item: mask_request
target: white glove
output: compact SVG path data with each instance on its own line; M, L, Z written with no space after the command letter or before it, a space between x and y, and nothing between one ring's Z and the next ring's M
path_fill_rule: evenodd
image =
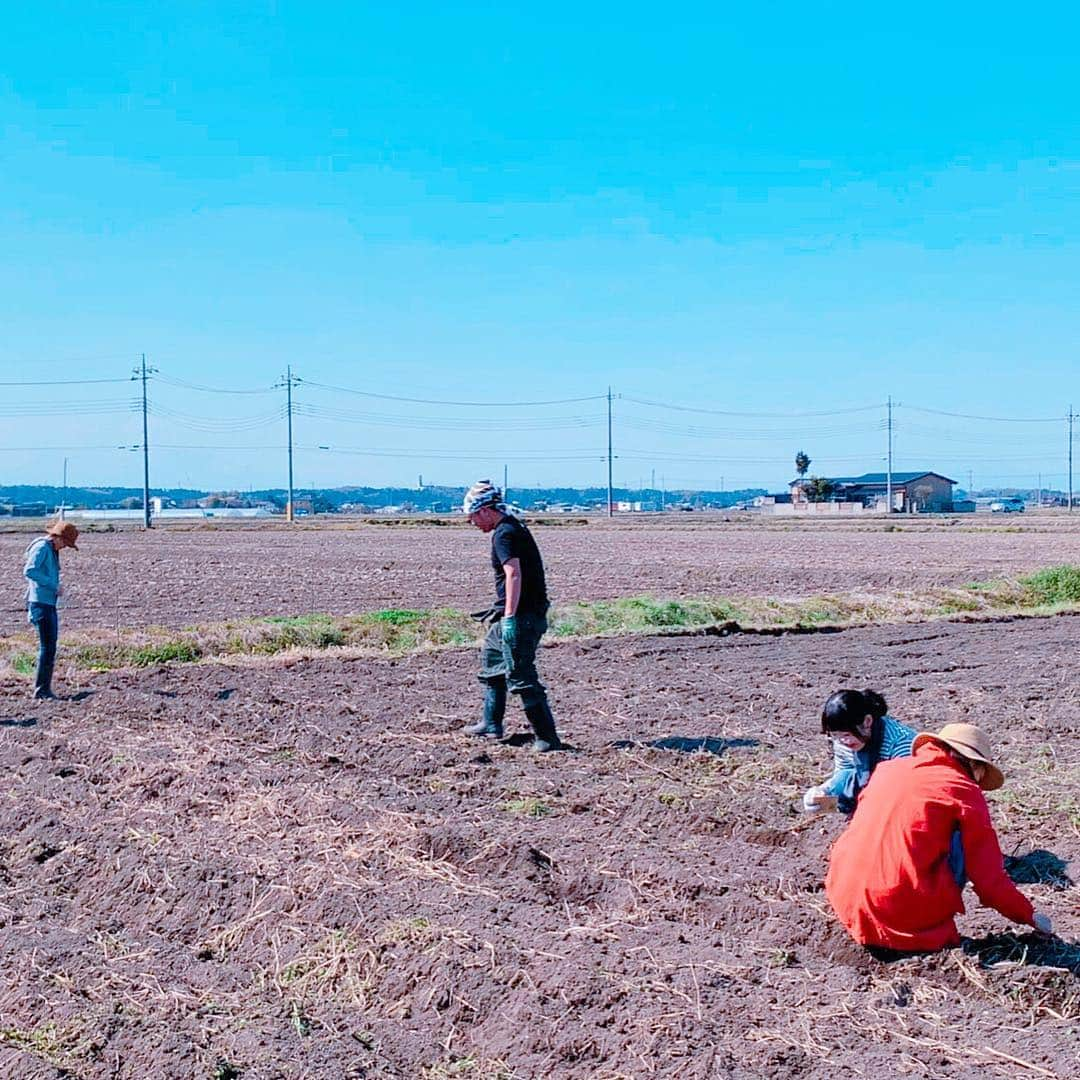
M803 797L803 807L805 811L814 812L823 808L819 800L826 798L826 793L823 788L818 785L807 790Z
M1049 916L1042 912L1035 912L1032 920L1032 924L1038 933L1048 936L1053 934L1052 922Z

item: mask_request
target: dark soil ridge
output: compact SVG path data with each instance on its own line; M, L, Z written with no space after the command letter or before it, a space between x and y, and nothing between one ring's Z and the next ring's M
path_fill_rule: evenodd
M566 643L543 657L557 715L577 753L536 757L523 748L468 742L459 730L476 712L474 657L458 649L372 663L329 656L263 666L181 665L89 675L80 700L31 707L17 686L0 686L0 964L0 1075L35 1077L294 1078L669 1078L1070 1077L1079 1072L1076 890L1065 883L1080 867L1080 695L1059 674L1075 659L1075 623L1032 619L860 629L837 635L612 638ZM1035 880L1021 887L1052 915L1061 937L1049 948L968 899L968 949L881 965L854 946L829 916L820 882L840 818L795 813L801 789L828 771L827 752L815 724L824 696L839 685L879 686L896 716L919 728L968 718L990 729L1009 783L991 798L1003 845Z

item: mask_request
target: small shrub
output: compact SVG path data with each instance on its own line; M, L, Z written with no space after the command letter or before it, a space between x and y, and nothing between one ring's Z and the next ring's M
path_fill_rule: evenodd
M1019 580L1028 602L1041 605L1048 605L1080 602L1080 565L1062 565L1041 570Z
M128 666L141 667L171 662L189 663L198 659L202 653L196 642L183 640L175 640L124 649L121 657Z
M369 618L376 622L388 623L394 626L408 625L416 623L424 619L425 613L421 611L404 609L386 609L370 613Z
M271 653L294 647L304 647L325 648L345 644L345 633L331 616L322 613L302 616L278 617L263 620L273 627L266 636L250 646L252 652Z

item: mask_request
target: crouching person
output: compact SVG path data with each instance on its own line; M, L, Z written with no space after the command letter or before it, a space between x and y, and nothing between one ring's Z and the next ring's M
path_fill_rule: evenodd
M485 686L484 716L465 730L475 736L503 737L503 722L508 692L518 695L534 733L533 748L540 753L562 748L550 706L536 667L536 653L547 626L548 597L542 560L537 545L525 524L508 512L500 490L484 479L473 485L464 497L463 510L471 524L492 536L492 565L495 575L497 603L488 614L489 627L483 644L480 680Z
M939 734L921 733L914 740L912 756L881 764L860 799L851 822L832 847L825 889L832 908L855 941L881 954L933 951L961 943L954 916L965 912L961 890L969 879L981 901L1016 923L1031 925L1042 934L1052 933L1049 917L1037 911L1009 879L983 792L1003 786L1003 774L992 762L988 736L971 724L947 724Z
M833 740L834 770L830 778L822 784L811 788L803 795L803 807L808 811L824 809L834 804L842 813L853 814L859 794L869 781L871 775L880 762L909 756L916 731L888 715L886 700L878 693L869 689L861 691L846 689L834 693L826 700L821 719L821 731Z

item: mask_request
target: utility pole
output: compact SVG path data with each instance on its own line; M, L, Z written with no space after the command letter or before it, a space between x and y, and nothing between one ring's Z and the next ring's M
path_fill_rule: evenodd
M59 510L59 516L61 521L65 519L67 485L68 465L68 458L65 456L63 460L63 479L61 503Z
M149 496L149 461L148 438L148 407L147 384L148 376L156 372L155 368L147 367L145 352L141 356L141 366L135 370L133 378L141 380L143 441L142 445L144 470L143 485L143 506L144 528L151 529L151 516Z
M893 407L891 395L888 396L887 439L888 443L887 456L887 476L886 480L887 486L887 513L891 514L893 510L892 473L893 441L892 443L893 428L892 411Z
M287 392L287 444L288 466L288 499L286 509L286 519L290 522L294 521L294 480L293 457L293 440L292 419L293 415L292 394L293 385L298 384L301 380L291 375L291 365L288 365L284 383L275 384L277 388L284 386Z
M969 468L968 473L968 491L969 497L973 497L973 470Z
M608 518L613 517L613 472L612 439L612 394L611 389L609 385L607 395L607 417L608 439L607 455L608 471Z
M1036 509L1040 509L1042 500L1042 488L1041 471L1038 475L1037 500L1036 505Z
M504 462L503 477L503 501L508 503L508 465Z
M1076 417L1070 403L1068 418L1068 511L1071 513L1073 509L1074 498L1073 491L1073 428Z

